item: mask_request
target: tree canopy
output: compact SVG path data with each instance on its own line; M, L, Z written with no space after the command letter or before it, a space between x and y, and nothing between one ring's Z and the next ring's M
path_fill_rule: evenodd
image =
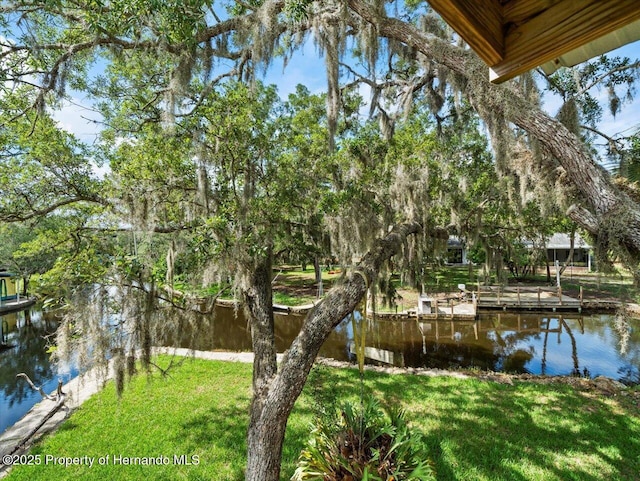
M636 86L637 61L604 58L570 73L561 72L545 81L565 101L557 120L540 109L540 82L529 73L498 87L488 82L487 68L423 2L272 0L242 2L172 1L39 0L3 2L0 41L2 170L0 174L0 219L4 222L43 222L25 238L30 255L50 249L59 255L45 263L51 285L66 286L64 295L100 314L109 311L120 320L116 345L105 341L115 333L109 324L68 319L59 332L60 353L79 340L94 343L82 351L87 356L108 357L107 346L114 346L120 381L127 363L140 346L148 364L153 323L167 306L192 316L196 309L183 290L232 289L249 315L255 358L247 479L277 479L285 423L324 338L358 303L394 255L404 254L403 264L413 283L419 283L421 263L435 261L449 234L457 234L481 246L497 268L522 236L541 239L568 218L593 236L603 252L620 256L637 275L640 258L640 210L633 186L617 183L598 164L593 150L601 110L591 89L606 88L612 111L617 113ZM276 364L271 287L273 259L286 258L317 264L322 256L335 256L354 269L314 308L280 366ZM327 93L316 95L301 85L286 100L260 79L276 57L290 58L312 40L325 64ZM83 92L101 114L101 137L95 145L85 145L54 123L51 113L73 92ZM610 154L620 154L620 171L633 172L638 139L610 142ZM93 165L109 166L105 174L97 175ZM365 102L360 93L365 89L372 94ZM118 295L104 288L119 286ZM88 295L87 287L102 286Z

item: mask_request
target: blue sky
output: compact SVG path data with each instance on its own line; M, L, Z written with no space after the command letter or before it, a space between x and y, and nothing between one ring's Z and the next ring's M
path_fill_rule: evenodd
M323 61L320 57L312 40L308 40L300 50L295 54L293 58L284 69L282 57L275 59L265 75L264 83L277 85L280 96L284 98L294 91L298 84L303 84L313 93L319 93L326 90L326 76ZM90 109L90 102L80 97L74 97L70 102L66 102L65 107L54 115L59 124L68 131L73 133L86 143L92 144L99 133L99 125L91 121L99 119L98 114Z
M604 117L600 125L601 131L610 136L615 136L615 134L629 134L636 130L640 129L640 90L632 103L624 106L621 113L614 118L605 107ZM640 60L640 41L638 41L619 48L607 54L609 56L615 56L628 57L632 60ZM543 99L543 108L552 115L555 115L560 105L560 100L549 95ZM606 106L607 104L605 91L600 91L599 99Z

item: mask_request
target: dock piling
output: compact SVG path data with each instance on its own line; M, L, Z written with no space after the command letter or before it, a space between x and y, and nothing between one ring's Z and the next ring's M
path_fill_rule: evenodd
M584 305L583 304L583 286L580 285L579 290L579 296L580 306Z
M563 305L562 296L562 287L560 286L558 286L558 290L557 290L559 302L559 305Z

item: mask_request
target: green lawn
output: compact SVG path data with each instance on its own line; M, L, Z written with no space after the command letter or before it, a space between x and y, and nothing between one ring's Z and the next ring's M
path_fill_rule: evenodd
M274 303L292 306L298 306L312 303L317 300L317 286L315 280L315 274L313 268L309 268L303 272L301 269L283 268L274 268L274 279L275 277L273 299ZM323 288L325 293L330 289L333 284L343 273L339 270L331 270L333 271L322 270Z
M632 480L640 478L640 424L637 391L613 397L587 392L579 392L566 385L519 382L510 385L472 379L385 374L365 372L364 391L376 393L381 399L404 405L411 425L425 437L440 480ZM32 450L42 461L41 466L25 466L14 469L9 480L198 480L242 480L250 393L251 365L189 359L167 377L140 375L131 382L120 400L116 396L112 384L84 404L58 431ZM315 406L348 398L356 399L362 390L357 370L320 367L314 370L303 395L298 401L289 422L283 457L283 479L288 479L294 471L296 458L307 437ZM94 467L54 465L46 459L85 456L95 458ZM161 457L167 465L155 466L123 465L124 457ZM186 465L175 462L174 455L189 461L199 464ZM101 458L109 461L108 465L97 465Z

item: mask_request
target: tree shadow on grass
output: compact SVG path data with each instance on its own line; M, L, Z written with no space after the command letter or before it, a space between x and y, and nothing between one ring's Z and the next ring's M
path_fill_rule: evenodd
M508 385L476 380L460 381L427 378L420 376L380 376L373 373L367 376L367 384L378 393L398 393L399 397L408 408L413 424L424 432L440 480L465 479L514 480L547 479L596 481L602 479L639 479L640 467L640 426L632 421L615 401L601 396L587 396L567 386L554 384L546 385L523 383Z
M181 445L182 452L188 455L202 453L202 447L206 447L206 455L200 457L199 461L202 465L215 463L224 465L226 475L217 479L231 479L240 481L244 479L244 469L246 461L246 437L248 425L248 398L237 399L238 403L231 406L213 406L204 411L195 414L181 424L181 429L175 433L176 444Z
M56 428L56 431L59 432L72 431L78 428L78 424L72 419L74 418L68 418L62 422L59 427Z
M283 448L281 466L281 479L289 480L295 471L300 453L305 446L309 438L316 413L308 398L303 395L296 403L292 416L290 416L287 426Z

